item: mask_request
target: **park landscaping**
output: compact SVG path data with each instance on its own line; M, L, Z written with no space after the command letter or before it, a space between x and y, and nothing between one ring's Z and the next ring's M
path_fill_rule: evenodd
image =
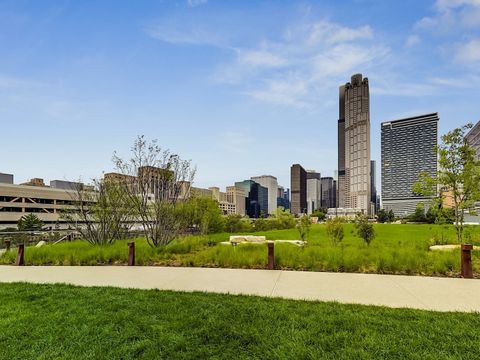
M477 357L480 333L472 330L480 328L480 317L474 313L446 313L356 305L299 301L253 297L198 293L186 293L152 290L132 290L100 287L86 288L62 285L0 284L0 355L4 359L50 358L73 359L108 359L159 358L178 359L195 358L238 359L267 358L290 359L448 359L459 358L472 359Z
M297 246L289 244L275 244L275 258L276 268L296 270L425 275L442 276L458 276L460 270L459 251L429 251L430 245L449 244L456 244L455 229L450 225L408 224L374 224L376 238L368 245L358 237L353 224L344 224L344 240L334 245L326 233L325 224L312 225L306 246ZM250 244L234 246L219 244L229 238L229 233L179 237L167 245L153 248L142 238L136 238L136 265L186 266L240 268L267 268L267 253L265 244ZM39 248L31 247L27 248L25 258L27 265L123 265L127 263L127 242L133 240L122 240L106 245L92 245L84 241L76 241L44 246ZM299 239L299 234L296 229L260 231L256 235L265 235L268 240L286 239ZM480 227L467 227L467 240L475 245L480 245ZM0 264L14 264L16 252L10 251L0 256ZM474 251L472 260L474 273L480 273L479 251Z

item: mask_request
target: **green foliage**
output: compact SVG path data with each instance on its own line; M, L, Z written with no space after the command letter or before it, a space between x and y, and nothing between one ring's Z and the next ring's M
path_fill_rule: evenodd
M296 227L298 231L300 238L303 242L308 240L308 236L310 232L311 225L311 220L309 216L307 215L303 215L298 219Z
M190 226L198 228L202 234L206 234L223 232L225 229L225 220L221 210L217 201L211 198L199 197L192 197L180 208L183 213L186 223Z
M274 229L292 229L296 226L296 222L294 217L290 212L289 210L285 210L284 208L280 207L278 207L273 218L274 222Z
M326 219L327 209L323 208L319 208L313 212L311 216L314 217L318 217L318 221L324 221Z
M450 313L321 302L315 302L233 295L94 287L76 287L65 285L0 284L1 329L4 337L1 357L5 359L268 359L478 359L479 332L471 330L480 328L480 319L477 313Z
M326 231L330 239L333 246L336 246L343 240L344 236L344 231L343 226L344 222L342 218L338 217L334 217L336 218L328 219L326 222Z
M17 224L18 230L23 231L36 231L41 230L44 224L38 217L38 216L32 213L25 215L20 218Z
M384 223L388 222L389 219L388 214L385 209L381 209L378 211L377 218L378 223Z
M465 137L465 133L472 127L472 123L467 125L453 130L442 136L442 143L435 149L438 155L439 161L438 171L434 179L427 173L421 173L419 180L413 187L412 191L417 194L427 196L436 195L436 189L438 185L445 189L446 192L451 192L454 205L454 213L456 233L458 242L463 243L464 217L464 213L472 208L475 201L480 200L480 162L475 159L475 151L468 143Z
M394 222L395 220L395 215L392 209L390 209L388 213L388 218L387 222Z
M424 223L427 222L425 212L425 207L423 203L419 202L416 206L415 212L408 217L408 220L412 222Z
M225 221L225 230L229 233L247 233L252 231L252 225L250 220L248 219L244 219L241 215L235 214L230 214L226 216Z
M371 242L375 237L375 231L372 223L370 223L367 216L363 215L357 215L355 220L355 224L357 235L364 240L367 245L369 246Z

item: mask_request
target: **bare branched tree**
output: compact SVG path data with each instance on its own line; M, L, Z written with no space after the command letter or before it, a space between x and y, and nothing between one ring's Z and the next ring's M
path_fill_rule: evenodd
M182 160L179 156L161 148L155 140L147 142L144 136L138 136L131 149L131 158L127 160L123 159L114 152L113 161L120 174L117 178L122 183L136 214L137 218L141 225L148 243L153 247L167 244L177 237L184 227L185 223L184 214L181 204L189 197L190 185L194 178L195 170L192 166L190 161Z
M102 180L94 180L93 189L84 187L81 183L77 185L72 193L72 198L73 206L62 215L69 223L81 236L85 240L93 244L101 245L113 243L115 240L125 238L133 224L135 217L134 210L125 191L124 186L115 182L106 182Z

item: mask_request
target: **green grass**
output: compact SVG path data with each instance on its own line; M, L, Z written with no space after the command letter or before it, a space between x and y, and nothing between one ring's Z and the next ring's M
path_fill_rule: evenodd
M276 244L275 249L276 268L282 269L376 273L433 275L440 276L458 276L460 270L459 251L441 252L428 251L429 246L435 243L456 243L453 226L380 224L374 225L377 235L369 247L356 236L353 225L345 224L345 238L340 246L333 246L327 236L324 225L312 226L308 244L303 248L288 244ZM235 248L219 244L219 242L228 240L229 234L214 234L207 236L193 236L177 239L167 246L156 249L151 249L143 239L135 239L137 265L197 266L202 267L259 268L267 267L266 245L240 245ZM94 246L82 241L45 246L41 248L26 248L26 264L31 265L120 265L127 263L127 241L119 241L112 245L104 246ZM267 239L298 239L298 233L295 229L269 231L255 234L266 235ZM480 227L469 227L468 231L474 244L480 245ZM0 263L11 264L15 259L15 251L0 256ZM474 251L473 256L474 272L480 273L479 251Z
M62 285L0 284L0 359L7 359L262 359L472 359L477 358L480 341L480 317L478 313L445 313L332 303L326 303L200 293L184 293L149 290L132 290L109 288L85 288Z

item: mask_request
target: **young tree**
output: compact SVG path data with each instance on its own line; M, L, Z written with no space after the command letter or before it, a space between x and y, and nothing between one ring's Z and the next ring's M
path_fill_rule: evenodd
M299 218L297 222L296 227L299 233L300 239L303 241L307 241L308 239L309 234L311 226L311 220L309 216L308 215L304 215Z
M381 209L378 211L377 218L378 223L384 223L389 221L389 217L388 214L385 209Z
M135 219L133 208L122 184L115 181L93 180L93 189L85 189L82 185L77 186L72 195L73 206L69 211L62 214L62 217L68 221L69 225L79 233L83 239L94 245L101 245L110 244L119 239L125 238Z
M186 202L184 209L185 222L190 226L197 227L202 234L217 233L224 231L225 221L222 212L217 201L210 198L193 196Z
M362 214L356 216L355 222L355 226L357 233L357 235L365 241L365 243L369 246L371 242L375 237L375 231L373 225L373 224L368 221L368 217Z
M390 209L388 213L388 218L387 222L394 222L395 220L395 215L392 209Z
M439 161L439 169L435 179L425 172L420 175L420 180L413 186L413 192L422 195L431 195L436 194L437 186L444 187L451 195L454 206L454 221L457 239L458 243L463 243L464 219L465 212L469 211L473 208L474 202L480 200L480 162L475 159L475 151L468 143L465 137L466 131L472 127L472 124L468 124L462 127L454 129L441 137L442 143L435 149L438 155Z
M152 247L156 247L167 244L177 237L184 227L185 222L179 205L187 201L190 195L190 186L196 170L191 166L191 161L182 160L177 154L173 154L168 150L162 150L155 140L147 142L144 136L138 136L131 149L131 158L125 161L115 153L113 159L116 168L124 175L123 182L126 192L135 211L138 220L141 224L147 241Z
M36 231L41 230L44 224L43 221L40 220L37 215L31 213L26 215L25 215L20 218L17 224L18 230L23 231Z
M339 217L335 217L337 218L332 218L327 220L326 223L326 231L332 243L332 245L336 246L343 240L344 236L343 223L343 219Z
M314 217L318 217L318 221L324 221L326 217L327 211L327 209L323 208L319 208L314 211L311 216Z

